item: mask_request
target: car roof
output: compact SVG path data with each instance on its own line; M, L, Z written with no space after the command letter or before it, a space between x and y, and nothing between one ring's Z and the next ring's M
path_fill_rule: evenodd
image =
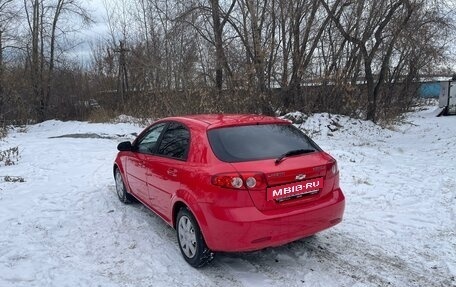
M173 120L180 121L187 124L191 123L204 126L208 129L212 129L216 128L234 126L250 125L259 124L289 124L289 121L270 116L251 114L201 114L197 115L191 115L176 117L171 117L162 120Z

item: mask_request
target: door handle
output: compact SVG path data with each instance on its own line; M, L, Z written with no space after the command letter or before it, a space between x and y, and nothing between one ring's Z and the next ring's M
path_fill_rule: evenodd
M167 170L167 174L170 176L176 177L177 175L177 170L173 168L171 168Z

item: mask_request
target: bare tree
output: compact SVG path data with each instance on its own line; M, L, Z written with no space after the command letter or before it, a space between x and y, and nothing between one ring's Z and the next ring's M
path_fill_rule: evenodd
M216 77L215 78L217 90L221 93L223 86L223 72L224 66L228 73L231 73L229 68L224 50L223 43L223 31L224 27L227 22L229 16L234 7L236 0L232 0L230 7L227 13L221 16L221 8L218 0L210 0L211 12L212 17L214 38L216 63L215 66Z
M300 87L306 74L310 75L309 67L315 57L315 52L322 36L327 26L330 21L330 17L322 13L320 1L300 1L290 1L291 5L291 11L289 11L290 23L290 36L288 40L291 53L292 64L291 69L291 77L289 81L287 92L284 98L285 108L289 108L295 96L300 94ZM338 3L337 1L331 11L334 12ZM288 74L289 71L284 72Z
M116 2L120 7L110 9L111 38L102 44L109 47L101 48L97 62L99 71L118 70L119 61L113 55L116 43L121 39L130 51L124 55L132 91L141 91L145 98L153 98L155 103L163 103L167 112L173 112L172 100L193 101L191 97L202 96L195 101L203 104L205 91L220 95L228 91L229 97L214 97L221 111L259 111L270 114L276 109L287 110L305 107L309 111L322 110L333 107L334 111L364 117L376 121L385 116L387 101L396 101L400 90L416 80L433 59L435 68L441 61L448 42L435 40L438 34L442 39L448 39L449 19L445 19L435 6L444 0L397 0L385 1L363 0L359 1L323 0L316 1L304 0L270 0L266 1L250 0L203 0L181 1L141 0L132 6L125 2ZM413 27L420 27L427 41L419 41L419 37L412 35ZM107 83L113 76L103 72L100 77L104 76ZM413 95L412 89L406 89L407 94Z
M351 27L346 27L342 24L341 17L337 17L333 9L330 9L326 1L320 0L323 5L338 29L345 39L358 47L363 58L364 64L364 70L367 87L367 91L368 105L366 115L367 120L376 121L377 104L377 100L381 87L385 80L385 75L388 69L393 49L402 30L409 20L413 12L413 5L407 0L392 1L390 4L382 1L375 1L371 2L365 1L358 1L358 5L357 9L351 9L350 15L362 16L356 11L367 11L366 22L363 27L364 31L361 33ZM381 60L381 66L378 79L375 81L374 72L374 61L382 45L386 46L385 52ZM396 16L401 19L395 22L395 28L391 24ZM343 9L348 5L344 5L339 9ZM371 43L372 36L375 40ZM335 2L339 5L340 0ZM364 9L366 4L368 9Z
M46 119L52 93L52 88L56 59L56 51L58 39L65 39L71 33L77 31L74 21L77 18L81 19L83 25L87 24L91 21L89 15L78 0L59 0L54 3L50 3L45 0L24 0L25 14L27 20L29 32L31 36L31 43L27 44L30 57L32 91L35 109L38 120L41 121ZM71 23L67 26L63 25L65 21Z
M62 19L62 17L77 17L81 18L84 24L88 24L92 21L87 11L81 4L78 0L58 0L54 7L52 7L53 13L52 18L51 31L49 43L49 50L50 48L49 57L47 71L47 82L46 89L43 96L41 111L41 119L44 119L46 116L47 109L49 105L49 101L51 97L51 91L54 74L55 62L55 54L57 38L58 36L56 32L59 26L59 23ZM64 33L60 36L65 36L65 31ZM44 62L44 59L41 60Z
M16 13L11 8L13 5L13 0L3 0L5 1L0 1L0 97L2 96L3 92L3 69L4 69L3 65L4 35L6 28L12 20L14 17Z
M11 0L1 0L0 3L0 129L3 124L5 114L10 113L10 109L14 107L8 107L7 104L9 91L5 87L5 72L6 66L5 62L4 51L8 48L12 47L12 40L15 37L12 33L12 27L18 18L19 9L16 3Z

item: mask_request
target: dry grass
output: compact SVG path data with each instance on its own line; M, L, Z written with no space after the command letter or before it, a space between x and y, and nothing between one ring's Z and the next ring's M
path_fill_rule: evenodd
M5 138L8 132L6 127L4 127L0 126L0 139L4 138L4 136Z
M10 182L14 183L18 182L22 183L26 181L25 180L23 177L19 176L4 176L4 181L6 182Z
M91 111L88 117L88 121L94 123L104 123L112 121L116 116L115 112L114 111L102 108L98 109Z
M4 166L8 166L15 165L18 161L20 157L19 150L20 149L16 146L5 150L0 150L0 167L3 163Z

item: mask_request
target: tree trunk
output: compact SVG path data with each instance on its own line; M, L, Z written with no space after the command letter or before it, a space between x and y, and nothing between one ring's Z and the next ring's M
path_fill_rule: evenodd
M376 121L376 112L377 94L375 93L374 82L374 77L372 72L371 63L365 59L365 75L367 87L367 99L368 101L367 105L366 120L370 120L374 122Z
M39 43L40 21L40 0L34 0L33 4L32 23L32 36L31 59L32 57L31 66L32 90L36 115L39 119L40 113L40 105L41 107L40 98L40 78L39 71L40 73L39 62Z
M3 79L4 74L3 61L3 30L0 26L0 105L3 105L4 92Z
M51 29L50 48L49 66L48 73L46 91L44 95L43 104L43 117L46 115L49 105L51 94L51 90L53 78L54 69L55 55L55 41L56 39L55 34L57 26L58 21L63 7L65 3L65 0L58 0Z
M223 57L222 52L223 54L223 45L222 32L223 34L220 18L219 0L210 0L212 11L213 28L215 44L215 81L216 87L220 94L222 90L223 84L223 69L222 65Z

